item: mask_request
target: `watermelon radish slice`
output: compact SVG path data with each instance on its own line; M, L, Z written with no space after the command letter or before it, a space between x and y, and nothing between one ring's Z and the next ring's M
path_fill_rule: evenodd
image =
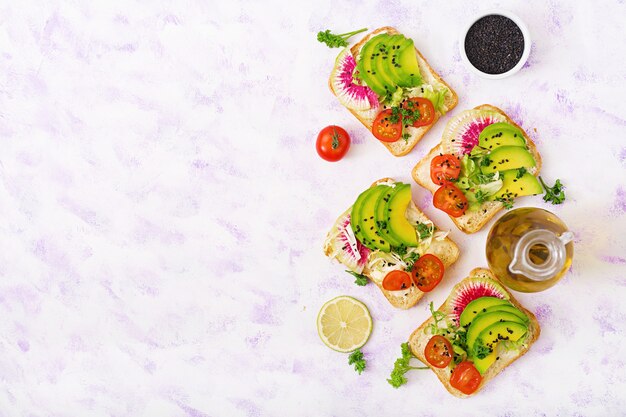
M491 124L499 122L506 122L506 118L502 114L491 111L474 109L470 109L463 112L451 119L444 130L442 137L442 143L443 153L449 153L460 156L470 153L473 148L478 144L480 134L485 127Z
M367 261L370 250L359 242L352 230L350 223L350 214L351 210L348 210L338 219L328 235L329 242L332 252L328 255L332 258L335 258L350 270L357 273L361 273Z
M339 55L336 60L330 79L331 85L340 103L349 109L362 111L380 107L378 98L375 92L365 85L362 85L362 81L355 76L356 67L356 63L355 59L352 55L349 48L345 48Z
M451 295L450 301L447 302L447 312L457 326L459 325L461 313L470 302L478 298L486 296L508 300L510 298L507 292L500 284L489 278L478 277L463 281L455 286Z

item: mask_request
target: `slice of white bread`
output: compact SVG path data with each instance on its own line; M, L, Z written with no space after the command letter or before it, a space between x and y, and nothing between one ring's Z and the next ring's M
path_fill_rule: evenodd
M458 99L456 92L437 74L416 47L417 60L424 83L432 84L434 88L438 86L447 88L450 93L446 95L444 104L449 112L457 105ZM441 116L437 112L434 121L430 125L416 128L410 127L406 129L411 136L406 140L400 139L398 141L390 143L379 141L382 144L395 156L403 156L410 152L426 133L426 132L432 128ZM382 27L373 31L367 35L357 43L351 47L352 54L356 59L361 49L369 39L381 33L396 34L400 34L394 27ZM373 121L376 115L369 112L359 112L349 109L349 111L371 132ZM334 95L336 95L332 85L332 79L329 79L329 86Z
M434 367L428 363L425 357L424 352L426 345L432 336L428 330L429 325L434 323L434 319L431 317L412 333L409 339L409 346L413 354L422 362L430 367L448 391L455 396L463 398L473 395L481 389L492 379L509 365L527 352L540 335L540 326L534 314L522 307L518 301L509 293L510 298L509 301L517 308L527 315L529 319L527 339L523 347L518 350L506 351L500 353L497 362L487 369L477 390L473 393L469 395L463 393L450 385L450 378L451 372L450 367L442 368L438 368ZM439 307L438 311L446 311L446 307L451 301L457 287L467 281L473 278L480 277L488 278L499 282L495 276L490 270L482 268L476 268L470 272L469 276L455 285L446 301Z
M382 285L372 278L371 272L366 265L362 273L378 286L381 291L394 307L402 309L407 309L415 305L425 294L414 285L403 291L388 291L383 288ZM460 253L457 245L447 237L440 240L433 239L431 244L424 253L430 253L438 257L442 262L446 268L453 264L457 259ZM412 216L422 222L431 222L425 214L419 210L412 200L409 209L411 210ZM326 256L333 258L333 249L329 240L327 239L323 249ZM396 182L390 178L384 178L372 183L371 188L381 183Z
M468 211L463 215L459 217L450 217L457 227L464 232L470 234L478 231L499 211L504 207L503 203L496 201L489 201L482 204L480 208L476 211ZM430 175L430 164L432 159L443 152L440 144L432 149L426 156L419 161L412 171L412 176L415 182L427 189L434 194L440 186L432 181ZM523 134L530 152L533 156L536 162L536 166L528 170L531 174L538 176L542 162L541 157L535 145L524 130L518 125L502 110L492 105L484 104L474 108L488 110L500 113L506 118L507 122L519 129Z

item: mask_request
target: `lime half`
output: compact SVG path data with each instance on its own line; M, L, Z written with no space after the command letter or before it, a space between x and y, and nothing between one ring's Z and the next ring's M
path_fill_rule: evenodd
M371 316L366 306L361 302L349 296L339 296L325 303L322 307L317 318L317 327L319 335L323 342L329 347L337 351L344 352L351 352L358 348L362 347L367 341L372 331L373 324Z

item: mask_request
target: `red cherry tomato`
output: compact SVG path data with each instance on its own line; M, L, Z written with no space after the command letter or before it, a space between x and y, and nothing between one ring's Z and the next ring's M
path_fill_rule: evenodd
M415 98L410 98L403 102L402 107L406 109L415 109L419 110L420 116L412 125L414 127L418 127L430 125L434 121L435 115L435 110L433 105L431 101L425 98L421 97L413 97Z
M450 385L464 393L469 395L476 391L482 381L482 377L479 372L475 367L472 362L465 361L458 364L452 371L450 379Z
M432 290L441 282L444 272L444 266L440 259L434 255L430 254L424 254L415 263L412 270L413 281L420 290L424 292L428 292Z
M467 199L461 190L451 183L446 183L438 189L433 196L433 205L453 217L459 217L464 214L467 209L468 205Z
M340 160L348 152L350 145L350 137L344 129L338 126L331 125L326 127L320 131L317 138L316 145L317 152L322 159L333 162Z
M430 339L425 348L424 354L428 362L433 366L439 368L446 368L453 358L453 349L451 343L444 336L436 335Z
M459 176L461 171L460 160L455 156L451 154L445 154L443 155L438 155L432 159L430 167L430 173L432 181L436 184L441 185L452 180L456 180Z
M392 291L401 290L409 288L412 284L412 279L410 274L404 271L400 270L395 270L389 272L385 277L383 281L382 285L385 290Z
M387 109L380 112L374 121L372 127L372 132L377 139L384 142L394 142L400 139L402 132L402 117L399 113L397 116L398 120L394 123L391 122L392 116L392 109Z

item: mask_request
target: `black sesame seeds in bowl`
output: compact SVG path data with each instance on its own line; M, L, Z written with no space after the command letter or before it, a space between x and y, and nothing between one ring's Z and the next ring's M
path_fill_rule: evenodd
M522 68L529 56L531 43L529 32L522 20L511 12L498 10L485 12L474 18L462 31L459 44L461 56L465 62L474 72L483 77L493 79L499 79L507 77L517 72Z

